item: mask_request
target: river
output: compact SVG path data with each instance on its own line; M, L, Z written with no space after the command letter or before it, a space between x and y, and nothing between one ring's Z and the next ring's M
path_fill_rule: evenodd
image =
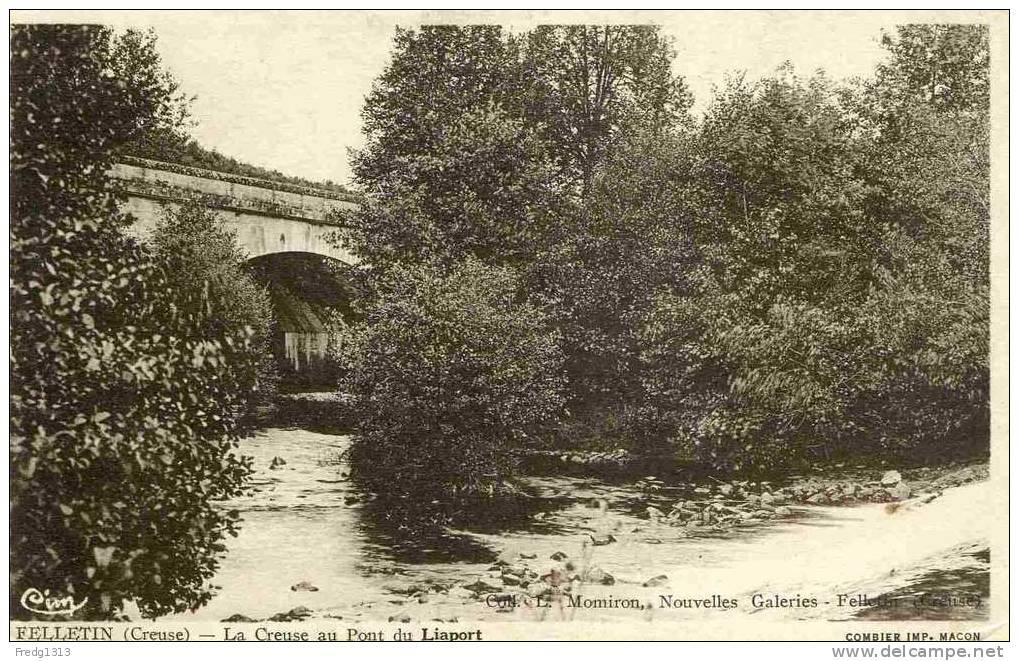
M374 524L357 489L348 481L342 456L349 438L296 429L268 429L243 442L241 451L255 459L251 494L224 504L243 513L240 535L227 541L228 550L213 581L216 594L206 607L168 619L216 621L238 615L261 620L300 606L312 610L312 616L350 621L504 621L551 618L600 621L622 618L713 618L735 610L762 618L839 620L854 619L986 619L988 611L988 521L972 513L991 510L977 505L987 498L986 482L951 489L928 506L891 515L880 504L848 507L796 506L790 519L752 523L726 531L704 530L697 533L648 519L636 484L568 477L528 477L523 484L534 494L535 512L523 520L495 521L476 529L400 539ZM493 598L477 600L465 586L478 581L499 581L495 560L526 564L540 574L556 564L549 556L563 552L579 572L597 567L615 577L612 586L585 582L573 591L596 607L536 607L533 602L512 607ZM921 595L945 595L965 604L916 599ZM867 594L867 601L851 604L839 595ZM589 537L613 536L615 543L594 546ZM712 601L711 607L687 607L694 598ZM649 578L660 576L655 587L642 586ZM625 607L597 607L613 600ZM792 600L777 608L770 605L778 599ZM276 456L286 463L271 467Z

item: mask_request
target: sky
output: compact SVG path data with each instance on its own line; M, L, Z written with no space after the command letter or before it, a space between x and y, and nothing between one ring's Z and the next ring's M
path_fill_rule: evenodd
M387 65L395 27L434 23L499 23L520 31L539 23L562 22L611 23L658 23L673 40L677 55L674 72L683 76L697 99L696 111L705 107L714 87L723 85L727 73L743 71L752 79L770 74L786 60L805 76L820 68L835 79L870 75L883 54L879 44L881 30L918 17L914 15L870 11L852 12L733 11L641 12L451 12L433 11L260 11L54 12L44 15L16 14L14 19L102 22L119 27L152 27L164 63L194 100L191 107L196 123L192 135L202 144L245 162L312 179L350 183L348 150L362 145L360 110L373 81Z

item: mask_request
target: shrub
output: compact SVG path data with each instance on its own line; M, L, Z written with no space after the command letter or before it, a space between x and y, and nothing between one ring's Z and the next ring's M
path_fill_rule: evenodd
M351 457L356 477L370 490L382 496L420 502L441 499L449 504L468 497L493 493L513 472L513 451L536 437L543 424L553 419L561 403L560 356L557 334L547 329L542 309L518 298L518 283L511 271L469 260L447 272L428 266L394 268L380 284L363 324L355 327L345 346L346 390L351 395L358 426Z
M698 140L700 155L691 202L700 207L696 237L705 259L690 272L692 287L685 292L666 288L639 324L645 395L643 444L721 469L773 469L804 460L842 458L929 461L986 451L988 443L988 176L986 108L950 109L933 100L905 103L896 90L835 91L822 77L804 83L787 71L753 86L734 81L710 108ZM880 112L886 96L897 99L893 112Z
M862 303L850 305L837 301L821 304L777 301L762 318L743 314L739 294L723 295L709 289L691 297L661 296L641 331L647 404L644 409L644 445L716 468L770 470L813 459L938 461L986 452L989 427L988 289L944 267L938 277L925 282L934 263L945 264L950 260L911 242L896 251L905 264L875 276L879 284Z
M238 244L235 233L225 227L218 214L198 203L193 202L177 207L167 206L149 239L153 253L163 266L169 280L170 291L175 294L177 307L193 319L198 337L218 337L245 332L253 333L251 354L238 354L229 366L234 372L243 392L250 395L245 408L247 413L254 413L255 406L274 402L278 380L272 343L273 308L266 288L257 282L245 267L247 256Z
M146 251L120 231L132 219L120 215L106 176L112 150L140 130L171 115L175 86L160 74L151 43L133 32L118 42L107 29L94 26L16 26L12 28L11 270L10 557L12 618L31 616L16 604L28 588L71 595L85 606L72 616L77 619L110 617L128 600L134 600L146 617L198 607L211 597L206 581L214 574L224 535L235 531L236 514L214 506L213 501L237 494L250 466L233 452L238 438L237 414L245 394L229 363L252 349L250 332L201 337L193 316L178 308L167 276Z

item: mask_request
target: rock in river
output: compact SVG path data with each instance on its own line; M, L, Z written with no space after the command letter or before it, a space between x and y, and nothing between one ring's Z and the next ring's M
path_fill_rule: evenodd
M889 470L883 474L881 481L881 485L887 487L892 487L901 482L902 478L899 472L894 470Z
M503 590L503 586L486 579L479 579L473 583L464 585L463 587L475 594L482 594L496 592L500 592Z
M312 614L312 610L304 606L297 606L289 611L278 613L269 618L269 621L276 622L281 622L300 621L308 617Z
M256 622L258 621L242 614L234 614L220 621L225 622L242 622L247 623Z
M643 587L657 587L663 585L668 582L668 577L665 575L659 575L649 579L643 583Z
M291 591L303 591L314 592L320 589L307 581L302 581L290 587Z
M906 482L900 480L890 491L891 496L896 500L904 500L909 498L912 492L912 491Z
M510 573L502 574L502 581L504 585L509 586L521 586L521 578Z
M610 544L617 541L613 535L609 534L605 536L599 537L594 536L589 534L589 538L590 538L594 546L601 546Z
M604 585L613 585L615 582L615 578L609 573L597 566L593 566L585 571L582 578L585 582L598 583Z

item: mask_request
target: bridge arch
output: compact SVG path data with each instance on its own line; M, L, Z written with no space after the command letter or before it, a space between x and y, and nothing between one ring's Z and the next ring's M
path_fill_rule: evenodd
M247 265L255 279L266 287L273 307L274 325L272 345L283 387L301 390L334 387L338 375L337 366L328 354L339 340L336 324L348 323L354 319L352 303L357 296L356 281L351 275L356 267L340 259L310 251L278 251L248 256Z
M280 367L284 385L297 388L324 386L335 369L327 358L328 344L332 339L328 323L336 310L344 319L351 319L352 279L343 269L355 268L359 260L339 243L342 212L357 207L357 198L341 193L128 156L121 156L108 174L124 197L120 209L136 218L129 231L144 240L157 225L166 208L196 202L216 212L227 229L234 231L240 248L248 254L248 264L256 278L270 289L276 323L273 351Z

